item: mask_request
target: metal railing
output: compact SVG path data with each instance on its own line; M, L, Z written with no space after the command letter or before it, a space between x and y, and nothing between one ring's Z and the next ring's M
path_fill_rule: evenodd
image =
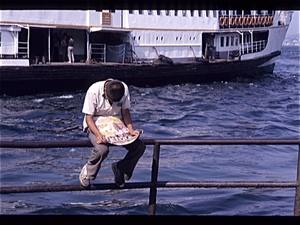
M18 57L21 58L28 58L28 42L19 42L18 45Z
M245 54L253 53L262 51L264 48L265 50L265 48L267 44L267 40L261 40L259 41L251 42L238 45L240 50L239 50L242 55Z
M155 215L156 209L157 188L295 188L296 190L294 206L294 216L300 216L300 139L219 139L144 139L143 142L147 145L154 145L153 152L151 178L151 182L146 182L126 183L123 189L127 189L150 188L149 202L148 215ZM298 145L297 177L295 181L191 181L158 181L159 163L160 149L161 145ZM102 190L111 189L119 189L115 184L110 183L106 184L91 184L89 188L85 188L80 185L64 185L17 187L5 187L1 186L0 190L0 194L18 193L47 192L72 191ZM54 148L77 147L92 147L92 144L88 141L81 141L33 142L22 142L0 141L0 148Z
M90 53L89 57L92 61L94 59L98 61L103 62L105 63L106 61L106 44L95 43L91 43L89 47L89 55Z

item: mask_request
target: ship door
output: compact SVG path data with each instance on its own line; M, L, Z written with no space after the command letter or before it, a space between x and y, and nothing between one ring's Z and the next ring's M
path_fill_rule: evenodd
M30 59L35 60L37 63L42 60L47 58L48 54L48 28L32 28L31 26L30 31L30 40L29 44L30 52Z
M215 60L215 58L216 48L214 43L215 35L211 33L203 33L202 36L202 51L204 54L204 58L208 60Z
M95 60L97 56L93 53L95 53L95 47L92 46L98 46L98 49L100 45L103 50L103 54L101 52L102 56L104 53L106 55L101 57L105 59L105 60L101 59L100 61L109 62L113 62L122 63L129 60L132 56L130 40L130 37L128 32L115 32L100 31L96 32L93 32L90 34L89 39L91 46L92 50L91 57L92 60ZM98 55L100 55L100 52L98 52Z

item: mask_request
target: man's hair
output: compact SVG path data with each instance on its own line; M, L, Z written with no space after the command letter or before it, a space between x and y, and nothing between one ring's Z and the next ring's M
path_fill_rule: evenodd
M117 80L108 81L108 82L106 86L106 91L108 98L114 102L116 102L120 101L124 94L125 90L124 86L122 82L118 80Z

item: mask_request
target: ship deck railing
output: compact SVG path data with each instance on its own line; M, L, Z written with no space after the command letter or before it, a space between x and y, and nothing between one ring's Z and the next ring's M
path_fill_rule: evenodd
M58 185L56 184L44 186L6 186L2 184L0 188L0 194L21 193L48 192L60 192L83 191L99 190L118 189L141 189L150 188L148 215L155 215L156 209L157 192L158 188L242 188L295 188L294 213L295 216L300 216L300 139L202 139L147 139L141 140L147 145L153 145L153 151L151 175L151 180L148 182L126 182L124 188L119 188L116 184L112 183L91 184L89 188L85 188L80 185ZM298 146L297 176L295 181L159 181L158 178L159 169L160 151L162 145L245 145L293 145ZM60 141L38 142L30 142L2 141L0 143L0 148L66 148L71 147L73 148L92 147L92 144L88 141Z
M89 59L92 60L92 59L96 60L96 59L100 61L105 63L106 61L106 44L100 43L90 43L89 48Z
M267 44L267 40L259 40L261 41L250 42L244 43L239 45L239 50L241 55L252 53L260 52L261 51L265 48Z

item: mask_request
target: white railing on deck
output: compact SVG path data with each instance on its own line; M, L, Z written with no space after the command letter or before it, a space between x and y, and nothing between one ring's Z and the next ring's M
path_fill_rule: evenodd
M95 43L91 43L89 47L89 59L100 59L101 62L106 62L106 44Z
M248 43L240 44L240 49L241 55L246 54L258 52L262 51L266 46L267 42L266 40L260 40L262 41L258 41L251 43L252 42Z
M19 42L18 47L18 58L28 58L28 42Z

